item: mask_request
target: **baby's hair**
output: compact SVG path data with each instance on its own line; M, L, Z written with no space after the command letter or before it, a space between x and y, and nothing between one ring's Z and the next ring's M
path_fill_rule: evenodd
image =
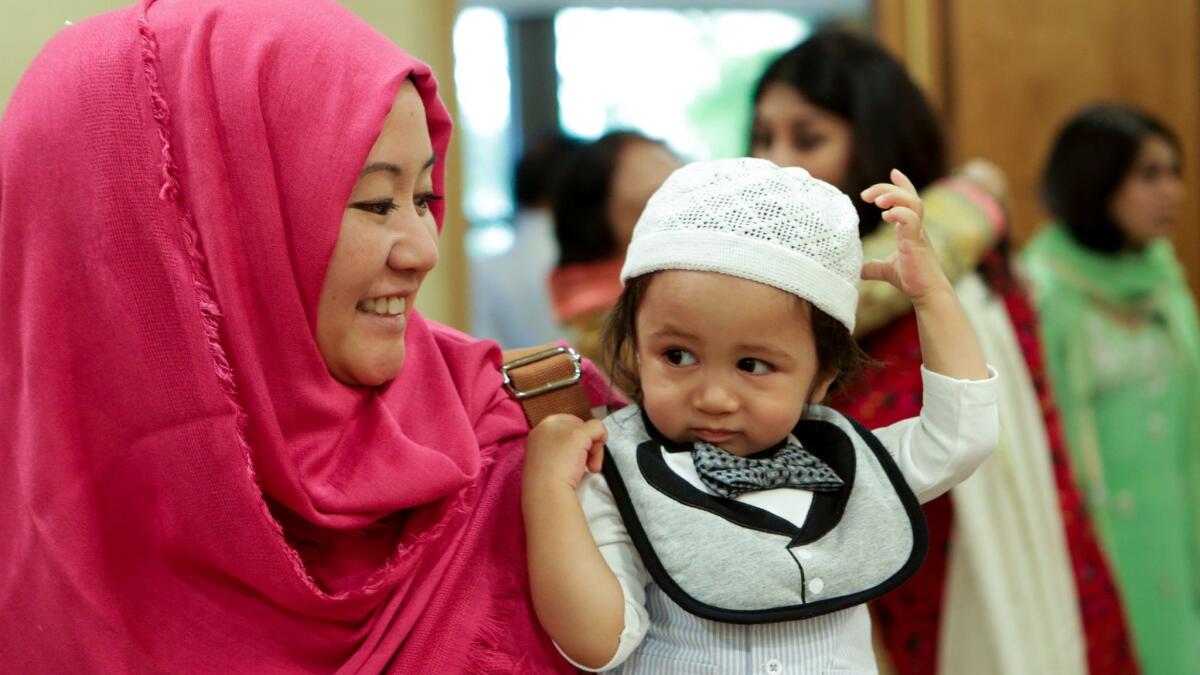
M601 342L601 353L604 359L604 365L616 387L629 395L635 404L642 404L642 390L636 362L636 316L651 282L657 273L650 273L629 279L606 321ZM811 324L816 348L819 373L837 373L830 392L850 384L872 360L866 355L845 325L817 307L794 295L797 303L807 304L810 309Z

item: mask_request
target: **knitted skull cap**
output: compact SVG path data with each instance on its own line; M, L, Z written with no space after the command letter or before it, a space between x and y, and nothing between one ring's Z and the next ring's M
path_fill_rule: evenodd
M856 211L849 198L834 187L813 177L803 168L781 168L767 160L744 158L691 163L675 171L651 197L635 228L621 273L621 281L661 270L687 270L716 272L766 284L803 298L853 331L863 256Z

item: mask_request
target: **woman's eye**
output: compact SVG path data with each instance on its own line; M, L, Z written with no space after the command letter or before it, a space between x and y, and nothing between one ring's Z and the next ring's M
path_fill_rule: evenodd
M680 349L669 349L664 352L665 359L674 366L685 366L694 364L696 361L695 356L686 350Z
M433 202L440 201L443 197L432 192L426 192L416 196L414 203L417 208L419 213L424 214Z
M771 364L759 359L753 358L744 358L739 360L737 365L738 369L751 374L765 374L771 372L772 368Z
M377 215L384 216L388 215L392 211L399 207L392 199L369 202L361 202L353 204L353 208Z
M1138 172L1139 178L1148 182L1154 182L1167 177L1178 177L1180 173L1178 166L1155 164L1143 167Z
M796 148L802 151L811 151L822 145L825 141L825 137L820 135L805 134L798 137L795 142Z

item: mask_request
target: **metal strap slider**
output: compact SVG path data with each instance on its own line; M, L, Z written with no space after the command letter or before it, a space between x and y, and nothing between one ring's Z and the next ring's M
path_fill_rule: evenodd
M575 350L569 347L559 346L542 351L502 364L501 371L504 385L518 401L533 397L570 386L580 381L582 374L582 365L581 358ZM566 354L571 359L574 371L572 375L562 379L543 384L528 390L522 390L517 387L510 375L511 370L551 358L560 354Z

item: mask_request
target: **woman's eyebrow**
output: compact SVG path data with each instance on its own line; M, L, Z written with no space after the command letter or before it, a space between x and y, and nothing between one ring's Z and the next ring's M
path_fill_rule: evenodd
M366 166L360 174L360 178L370 173L378 171L384 171L397 176L403 175L404 171L402 167L396 164L388 162L374 162ZM422 166L419 172L422 172L431 167L436 163L436 154L430 156Z

